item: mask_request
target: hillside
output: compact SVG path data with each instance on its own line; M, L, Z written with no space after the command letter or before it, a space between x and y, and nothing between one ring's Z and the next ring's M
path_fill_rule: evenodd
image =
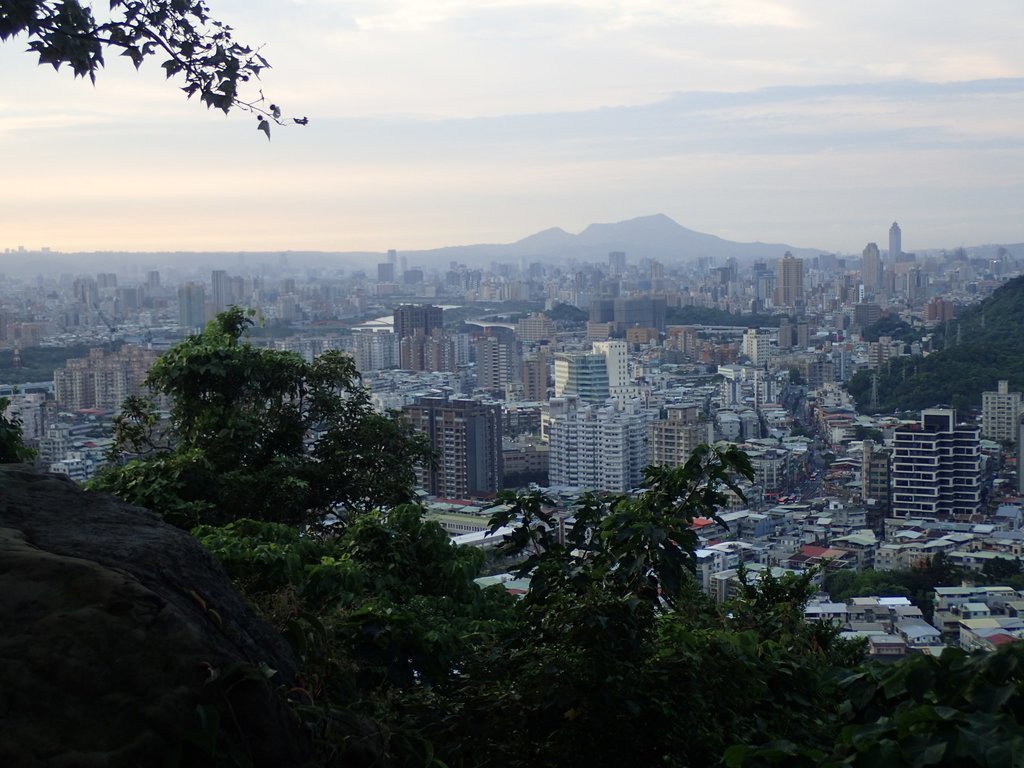
M948 339L946 326L939 326L934 333L936 351L926 357L900 358L880 371L878 412L921 409L942 403L961 409L980 406L982 392L996 389L998 380L1007 379L1012 389L1024 386L1024 276L1009 281L994 292L992 296L963 312L962 316L948 324ZM860 372L851 381L848 388L862 410L867 411L871 392L870 372Z

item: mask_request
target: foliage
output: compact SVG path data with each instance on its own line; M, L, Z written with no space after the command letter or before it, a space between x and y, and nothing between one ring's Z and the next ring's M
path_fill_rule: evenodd
M1019 764L1024 750L1024 648L1017 643L994 654L969 655L958 649L947 649L940 657L916 656L895 666L870 666L846 677L839 690L844 702L839 710L838 737L828 742L778 740L758 748L737 745L726 754L726 764L732 768L782 765L821 768L893 766L907 768L931 765L995 768L1011 768Z
M925 357L897 357L877 371L860 371L847 384L861 412L866 411L870 402L872 372L879 375L879 412L914 411L944 403L961 410L981 405L981 392L995 390L999 380L1009 380L1014 387L1024 383L1024 276L1009 281L980 303L964 311L960 317L946 325L937 326L933 335L933 348L937 350Z
M824 588L833 600L842 602L852 597L871 595L908 597L921 610L926 620L931 621L933 606L933 593L937 586L959 586L968 574L962 569L951 564L941 552L929 559L908 570L877 571L869 570L858 572L847 570L829 571L825 577Z
M879 445L884 443L884 435L881 430L875 428L867 427L863 425L854 425L854 436L856 440L871 440Z
M544 314L551 320L558 323L573 324L585 323L589 317L589 312L572 305L563 303L557 305L551 309L545 311Z
M734 314L725 310L707 307L685 306L683 307L669 307L666 311L666 323L670 325L700 325L723 326L740 326L749 328L770 327L778 327L782 316L776 315L748 314Z
M896 340L911 342L920 340L922 333L895 314L884 314L874 323L863 329L862 336L866 341L877 342L881 336L886 336Z
M231 26L211 17L206 0L110 0L109 16L97 18L92 5L76 0L0 0L0 40L7 40L22 34L28 38L28 50L38 55L40 64L51 64L55 70L67 64L76 77L89 77L93 82L108 53L115 52L130 59L137 69L148 58L155 56L164 59L161 65L167 77L182 77L188 98L197 95L207 107L228 111L235 107L256 113L260 118L260 129L269 134L269 122L306 124L307 118L282 119L280 108L274 104L264 105L262 91L256 100L244 101L239 92L245 83L257 79L269 65L258 50L234 40Z
M481 590L473 582L483 558L478 550L453 546L440 525L423 519L421 507L404 504L389 511L364 515L343 529L316 536L279 524L242 519L221 527L202 526L194 531L205 547L218 557L246 596L288 637L300 661L301 687L291 693L299 712L314 735L321 764L387 764L399 754L422 764L430 744L413 723L401 718L401 700L419 689L443 686L477 647L489 645L488 637L508 616L511 601L503 589Z
M17 463L30 461L36 456L35 451L24 444L21 422L17 414L7 417L6 412L10 402L7 398L0 397L0 463Z
M67 360L87 356L91 345L76 345L67 347L27 347L20 350L20 367L14 367L13 349L0 350L0 383L21 384L31 382L52 381L55 369L65 366Z
M159 358L146 377L150 389L171 399L170 420L160 421L152 399L130 398L115 423L115 465L101 474L92 486L162 513L169 521L187 529L199 523L225 523L245 516L297 525L322 522L329 517L397 504L410 500L414 465L427 457L425 442L397 417L374 413L350 358L333 350L308 363L294 353L255 348L240 339L251 320L238 308L220 314L202 334L191 336Z

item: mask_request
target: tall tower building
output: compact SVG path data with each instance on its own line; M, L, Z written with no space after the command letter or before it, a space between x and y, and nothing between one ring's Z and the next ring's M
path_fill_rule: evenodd
M630 375L627 342L616 340L612 341L593 341L593 352L604 356L608 380L609 396L621 398L635 396L637 388Z
M891 514L897 517L971 515L981 510L981 468L979 428L956 424L956 411L946 408L933 408L922 411L920 423L897 427L894 432L891 472Z
M803 302L804 297L803 276L804 260L794 257L788 250L783 258L777 262L777 280L775 290L774 303L778 306L793 307Z
M883 285L883 269L880 251L876 243L870 242L865 247L862 254L861 281L866 292L872 292L880 290Z
M190 282L178 287L179 326L194 331L202 328L206 322L206 311L205 288L202 284Z
M899 261L902 253L902 247L901 230L897 222L893 222L889 230L889 257L890 265Z
M430 337L433 329L443 329L443 311L441 307L429 305L402 305L394 310L394 331L399 340L414 336L417 330L422 331L423 335Z
M417 468L418 484L429 494L437 497L455 499L492 495L503 486L502 424L500 406L487 405L474 400L449 400L447 395L419 397L413 405L405 406L403 411L414 427L428 436L434 453L434 461Z
M211 275L212 291L212 300L215 312L220 312L226 309L231 302L231 278L225 270L214 270Z

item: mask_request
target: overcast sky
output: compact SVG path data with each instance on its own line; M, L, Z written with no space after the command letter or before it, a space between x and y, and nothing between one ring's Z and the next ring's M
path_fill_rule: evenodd
M240 40L260 45L273 66L260 85L288 113L310 117L307 127L276 128L269 144L250 115L212 113L164 80L156 59L136 73L126 60L110 61L93 85L37 64L21 39L0 46L0 246L78 250L386 250L514 240L554 225L576 233L588 224L662 212L693 229L740 241L757 240L858 253L867 241L885 242L890 222L901 222L905 250L1024 240L1024 2L1017 0L726 1L580 0L576 2L463 0L209 0L213 14L233 25Z

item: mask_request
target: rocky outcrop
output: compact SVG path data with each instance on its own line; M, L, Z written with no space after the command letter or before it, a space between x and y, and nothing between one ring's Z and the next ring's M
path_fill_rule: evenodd
M217 562L188 534L163 523L153 512L121 503L110 496L85 492L69 481L19 465L0 465L0 764L7 766L118 766L232 764L279 766L299 764L302 750L296 723L287 706L284 693L294 682L295 664L286 642L248 609Z

